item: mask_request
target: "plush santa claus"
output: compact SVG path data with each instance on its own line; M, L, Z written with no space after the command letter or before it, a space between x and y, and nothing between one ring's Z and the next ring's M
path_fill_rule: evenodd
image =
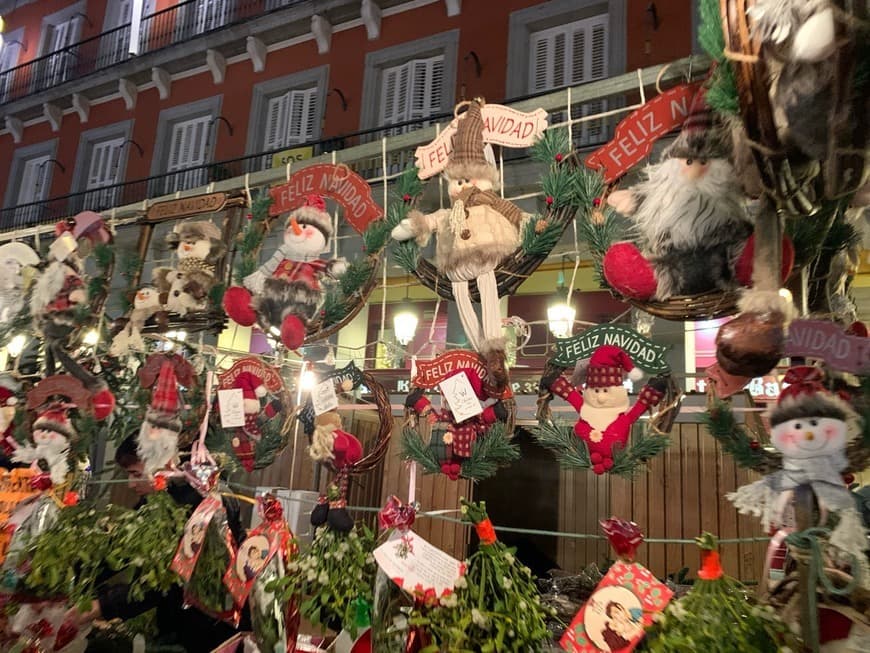
M17 462L31 463L35 470L41 471L40 461L46 465L52 485L62 485L70 470L69 462L70 444L79 437L70 420L69 410L75 405L59 402L54 402L43 408L33 423L31 433L32 444L20 446L13 454L13 460Z
M631 299L664 301L673 296L690 295L752 285L753 227L743 203L744 197L734 169L727 157L728 151L722 133L714 127L712 113L706 103L703 88L695 98L679 136L665 152L661 163L646 168L644 180L632 188L611 193L607 202L621 213L633 219L634 242L617 242L609 248L602 261L603 273L609 285L623 296ZM787 237L783 244L782 280L788 276L793 262L793 250Z
M590 359L586 374L586 384L584 389L577 389L562 375L542 380L542 385L553 393L569 402L580 415L574 427L574 433L585 442L589 452L593 473L602 474L612 468L614 449L623 449L627 444L632 426L644 412L656 406L661 400L668 384L663 377L654 377L641 390L637 400L632 406L624 384L626 373L633 382L639 380L642 375L625 351L613 345L604 345L597 348Z
M418 388L411 392L406 399L405 406L419 416L427 419L434 424L439 422L446 425L446 431L442 438L446 446L447 458L441 465L441 472L456 481L460 476L462 460L470 457L474 444L478 437L483 437L495 422L506 422L509 415L503 401L487 388L480 375L473 368L461 368L455 373L464 375L469 382L478 400L484 403L481 413L458 423L446 403L440 410L434 407L422 388Z
M329 242L333 235L332 221L327 211L324 199L318 195L308 195L304 205L289 214L281 245L269 260L256 271L244 279L243 286L230 287L224 296L224 308L231 319L243 326L250 326L258 321L268 329L280 333L282 343L289 349L296 349L302 345L309 323L314 319L323 300L322 283L326 280L339 278L347 270L347 262L342 258L321 260L320 255L329 249Z
M460 116L453 140L453 149L444 172L452 207L427 214L414 210L391 231L392 238L401 241L415 239L421 247L426 245L433 233L437 235L435 265L450 281L462 325L471 346L485 357L492 382L500 389L507 386L508 374L495 269L519 247L521 226L528 216L520 208L497 193L500 182L498 168L486 158L483 139L482 98L471 101L466 113ZM468 283L475 280L480 296L482 319L478 319L471 300Z
M146 412L144 420L137 437L137 450L145 472L149 476L164 468L177 457L178 449L178 438L183 428L183 422L180 415L180 401L178 383L174 365L170 360L165 360L161 366L152 393L151 403Z
M315 417L314 426L308 451L313 460L330 465L337 473L336 479L330 486L326 494L321 496L311 515L311 522L314 527L327 523L334 530L341 532L349 532L353 526L353 521L346 509L348 475L353 465L363 458L363 445L356 436L342 429L342 419L337 411L329 411Z

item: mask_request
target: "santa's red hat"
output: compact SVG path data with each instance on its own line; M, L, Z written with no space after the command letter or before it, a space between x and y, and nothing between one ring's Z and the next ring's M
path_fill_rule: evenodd
M332 463L338 469L354 465L362 458L363 452L363 448L361 442L353 435L341 429L335 429L333 432L334 438L332 449L334 457Z
M235 378L234 387L242 390L244 399L258 399L267 395L268 391L261 379L251 372L242 372Z
M821 418L828 417L845 421L850 410L846 403L826 390L823 384L824 373L820 368L811 366L796 366L787 370L782 382L787 385L780 393L776 406L770 412L769 416L772 427L790 420L814 417Z
M306 224L311 225L320 230L324 235L327 240L333 235L332 220L326 209L326 203L322 196L313 194L305 197L302 205L290 213L287 220L289 224L293 218L299 225Z
M151 408L155 411L166 413L177 413L179 409L179 395L177 379L174 368L171 362L167 360L162 363L157 380L152 391Z
M625 351L615 345L604 345L597 348L590 359L586 374L586 388L595 388L619 386L623 385L626 373L632 381L640 380L642 372L635 367L631 359Z
M53 404L48 407L39 414L33 424L32 431L42 430L56 433L64 437L69 440L73 440L77 438L77 434L73 426L68 412L68 408L59 404Z

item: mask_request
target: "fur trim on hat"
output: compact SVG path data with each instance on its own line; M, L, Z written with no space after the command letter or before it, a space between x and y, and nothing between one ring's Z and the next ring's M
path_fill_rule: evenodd
M175 246L182 240L197 239L195 240L208 239L220 241L221 237L221 233L217 226L209 221L186 221L175 226L171 233L167 235L167 241L171 246Z
M752 288L743 291L738 302L738 307L741 312L762 314L771 313L780 313L787 324L797 317L797 310L792 300L782 296L778 291L765 291Z
M485 161L478 162L460 161L462 162L448 163L444 170L444 174L451 179L484 179L490 181L493 186L493 190L497 191L500 187L500 178L498 169Z
M314 226L322 232L327 240L332 237L333 233L331 216L325 212L311 206L301 206L289 214L287 220L289 224L290 218L295 218L299 224L306 224Z
M770 411L769 416L771 426L775 426L791 420L814 417L829 418L846 421L851 412L846 403L834 396L824 392L818 392L813 394L802 394L796 397L787 397L783 399Z
M56 433L63 436L68 440L72 441L77 439L77 434L69 422L64 423L48 418L43 418L39 417L33 422L32 431L41 430Z
M183 427L183 422L177 413L168 413L150 408L146 410L145 419L150 425L180 433Z

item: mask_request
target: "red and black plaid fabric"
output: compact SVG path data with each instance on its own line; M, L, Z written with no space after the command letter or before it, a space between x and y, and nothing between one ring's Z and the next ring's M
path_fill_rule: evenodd
M173 413L178 411L179 407L179 397L177 381L173 366L169 361L165 361L162 365L152 393L151 407L166 413Z

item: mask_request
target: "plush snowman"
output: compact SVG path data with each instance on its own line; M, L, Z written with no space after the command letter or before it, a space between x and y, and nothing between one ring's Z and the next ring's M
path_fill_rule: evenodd
M624 382L626 373L633 382L639 380L642 375L625 351L613 345L602 345L594 351L586 371L586 384L583 390L576 388L561 375L542 380L542 386L567 401L580 413L573 432L587 444L593 473L602 474L613 467L614 449L623 449L627 444L632 426L644 412L659 404L666 388L666 381L661 377L654 377L640 392L637 400L632 407Z
M54 485L62 484L70 470L68 458L70 450L70 443L79 437L72 425L68 411L73 405L61 403L53 403L43 410L34 421L31 432L32 444L21 445L13 454L12 459L17 462L31 463L35 470L40 471L39 462L43 460L47 467L50 478Z
M160 291L164 296L164 304L169 311L182 315L207 309L209 293L216 283L215 266L223 257L226 251L219 229L210 221L190 221L177 224L165 240L179 260L176 268L158 268L154 274L154 281Z
M141 330L147 320L157 313L162 308L159 291L153 286L145 286L136 291L133 301L133 307L128 317L128 321L123 330L114 337L109 350L109 355L117 357L132 350L143 351L145 347L141 334Z
M771 443L782 455L782 468L760 480L740 488L727 496L741 512L761 516L764 528L777 528L787 524L789 509L795 488L804 485L811 487L823 512L837 512L841 518L831 538L831 543L852 551L862 551L867 548L867 541L854 501L841 476L848 466L845 450L852 437L849 426L856 418L855 413L844 401L826 391L821 384L824 375L818 367L800 366L789 369L784 378L785 388L780 395L776 407L770 411Z
M321 259L320 255L329 249L329 241L333 235L331 220L322 196L309 195L302 206L288 215L282 243L273 256L256 271L243 280L243 286L229 288L224 297L224 308L231 319L243 326L249 326L258 321L266 328L280 334L282 343L289 349L296 349L303 344L308 326L314 318L323 300L322 283L326 280L339 278L348 269L344 258Z
M8 322L21 311L24 305L25 287L26 286L24 272L25 268L38 266L40 259L36 252L30 247L20 242L11 242L0 246L0 324Z

